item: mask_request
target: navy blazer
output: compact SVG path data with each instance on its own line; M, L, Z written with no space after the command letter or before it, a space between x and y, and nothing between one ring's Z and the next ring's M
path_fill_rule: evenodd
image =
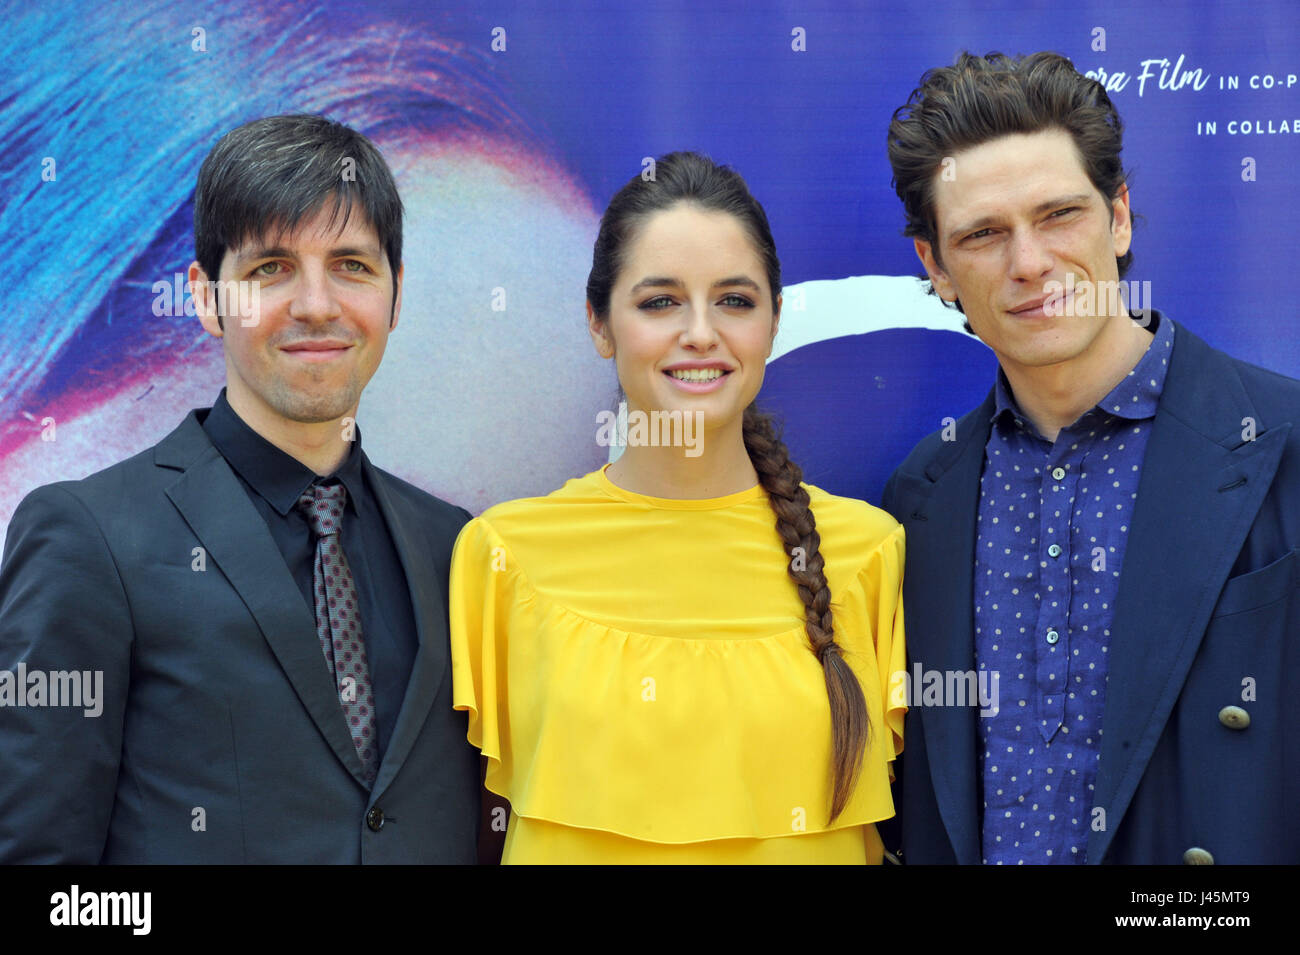
M466 739L467 715L452 709L447 612L449 553L467 514L362 460L406 575L420 643L393 734L373 788L369 789L317 638L315 620L261 516L193 412L157 446L87 478L38 488L23 500L10 523L0 575L0 668L102 672L102 714L86 717L83 708L0 707L0 862L115 863L474 863L478 828L479 755Z
M1112 622L1101 753L1087 847L1087 863L1300 863L1300 858L1300 584L1300 390L1300 382L1231 358L1177 326L1170 365L1145 455ZM883 504L906 528L905 607L909 658L928 669L974 671L973 577L979 485L994 404L992 391L983 404L957 422L953 441L936 432L920 442L887 483ZM907 714L900 788L895 791L903 860L920 863L980 863L981 808L976 707L913 706Z

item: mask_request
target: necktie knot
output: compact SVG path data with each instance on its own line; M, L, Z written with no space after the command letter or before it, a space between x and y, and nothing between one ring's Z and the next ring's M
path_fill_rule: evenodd
M316 536L321 537L337 534L341 527L344 507L347 495L346 488L341 483L328 486L312 485L299 498L298 505L304 512Z

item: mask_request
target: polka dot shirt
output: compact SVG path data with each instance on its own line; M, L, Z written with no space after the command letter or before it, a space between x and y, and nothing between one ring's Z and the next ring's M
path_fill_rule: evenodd
M1111 621L1145 449L1172 352L1173 328L1169 319L1158 316L1154 339L1133 370L1107 396L1049 443L1022 414L1001 371L996 384L996 411L984 458L977 526L974 617L977 668L997 675L997 714L978 717L979 763L983 796L982 855L987 864L1084 863L1092 816L1094 786L1099 762Z

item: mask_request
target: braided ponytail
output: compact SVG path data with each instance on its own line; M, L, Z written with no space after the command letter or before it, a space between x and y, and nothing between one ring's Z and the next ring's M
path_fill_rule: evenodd
M770 420L751 405L743 414L743 441L777 518L776 527L790 561L789 570L805 606L805 626L812 648L823 668L832 718L834 784L830 820L834 821L846 806L859 773L869 732L869 721L862 689L833 638L829 588L823 571L824 561L807 492L801 486L802 474L777 436ZM648 216L685 202L733 216L744 226L766 271L772 301L776 303L781 292L781 269L768 219L760 203L750 193L742 178L734 171L694 152L674 152L657 159L654 178L633 177L611 200L602 217L587 285L587 301L594 315L603 321L609 314L611 293L628 245ZM801 548L803 570L795 570L795 548Z
M831 709L834 783L830 819L832 823L845 807L856 782L869 734L869 720L865 701L859 681L841 655L840 647L834 640L830 590L823 570L824 562L808 493L802 486L802 473L777 435L771 420L752 404L744 411L743 432L744 444L777 518L776 527L789 560L788 571L805 606L805 627L814 654L822 665ZM796 569L795 548L801 548L802 569Z

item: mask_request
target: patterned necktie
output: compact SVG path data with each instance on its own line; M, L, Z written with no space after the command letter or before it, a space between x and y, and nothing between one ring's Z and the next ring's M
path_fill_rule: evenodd
M367 783L373 784L377 771L373 694L362 635L358 601L353 578L339 539L347 489L341 484L328 486L313 485L301 495L298 505L305 513L316 536L314 586L317 632L326 661L334 675L342 708L363 767Z

